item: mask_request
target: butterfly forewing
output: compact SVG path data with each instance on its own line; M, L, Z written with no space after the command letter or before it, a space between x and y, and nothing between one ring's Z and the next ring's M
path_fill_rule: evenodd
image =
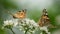
M19 18L25 18L26 17L26 13L25 10L20 10L22 11L18 11L15 15L14 13L14 17Z

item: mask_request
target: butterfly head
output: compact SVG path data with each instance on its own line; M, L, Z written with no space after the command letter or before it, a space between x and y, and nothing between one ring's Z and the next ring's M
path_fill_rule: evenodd
M22 15L26 14L26 10L23 10L16 12L21 15Z

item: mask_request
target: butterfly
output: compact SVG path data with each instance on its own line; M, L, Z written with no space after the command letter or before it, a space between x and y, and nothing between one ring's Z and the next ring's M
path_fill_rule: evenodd
M8 13L14 17L12 18L18 18L22 19L26 17L26 10L24 10L26 9L19 11L14 14L13 14L9 12Z
M43 27L44 26L48 26L52 28L56 27L52 25L50 21L50 19L46 10L47 9L43 9L43 13L41 17L38 22L39 26Z

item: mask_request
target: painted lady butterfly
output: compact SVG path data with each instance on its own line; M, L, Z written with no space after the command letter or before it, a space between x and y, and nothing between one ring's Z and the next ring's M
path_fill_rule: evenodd
M50 28L55 28L55 26L53 26L50 22L49 16L48 15L46 9L43 9L43 13L40 19L39 20L38 25L39 23L39 26L43 27L44 26L48 26L49 28L52 27Z
M13 14L9 12L8 13L12 15L14 19L15 18L21 18L22 19L26 17L26 10L22 10L20 11L16 12L18 13Z

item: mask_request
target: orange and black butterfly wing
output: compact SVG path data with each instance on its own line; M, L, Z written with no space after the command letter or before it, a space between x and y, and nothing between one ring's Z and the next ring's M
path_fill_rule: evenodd
M50 20L47 13L46 8L45 10L44 8L43 13L42 15L39 23L40 23L40 26L45 26L49 24L50 24Z

